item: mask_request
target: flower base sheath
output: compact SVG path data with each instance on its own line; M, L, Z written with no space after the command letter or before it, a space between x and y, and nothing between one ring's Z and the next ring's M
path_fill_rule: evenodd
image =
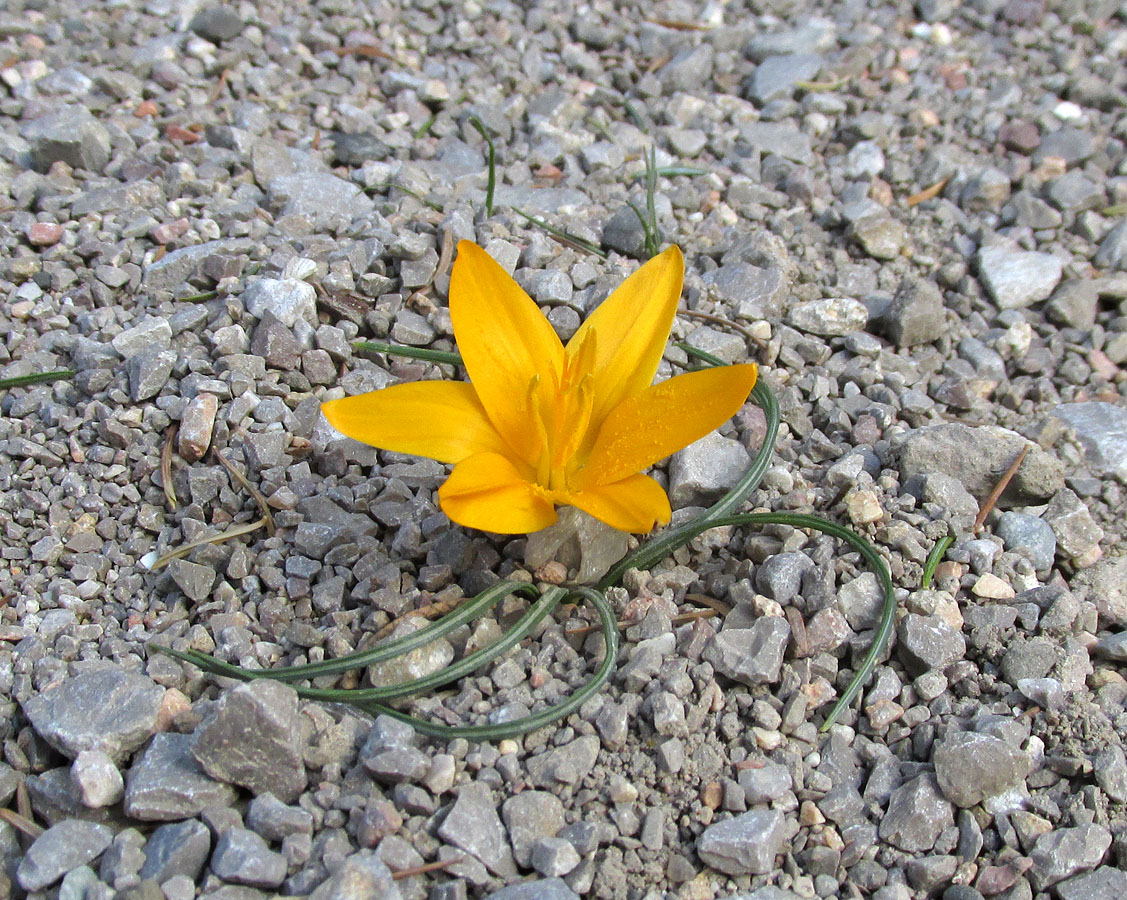
M572 505L622 531L641 533L668 522L672 511L664 489L641 471L720 426L741 407L756 382L755 364L727 366L683 374L652 385L671 328L682 286L683 260L678 247L671 247L639 268L594 311L565 347L533 301L499 265L475 243L461 241L451 277L449 303L455 336L470 382L429 381L403 384L322 405L329 424L345 435L383 449L426 456L455 466L439 492L440 507L454 522L498 533L532 533L556 522L556 505Z

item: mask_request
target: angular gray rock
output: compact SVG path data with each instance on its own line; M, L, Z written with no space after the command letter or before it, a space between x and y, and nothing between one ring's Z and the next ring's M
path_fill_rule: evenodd
M1111 744L1099 752L1093 762L1093 770L1096 781L1099 786L1108 797L1114 801L1120 803L1127 801L1127 759L1122 748L1117 744Z
M1113 227L1103 239L1093 261L1097 267L1119 270L1127 270L1127 222L1120 222Z
M394 881L391 872L375 851L362 850L348 856L340 867L310 894L310 900L368 900L373 897L382 900L401 900L402 895Z
M160 259L146 266L143 275L143 285L151 290L172 290L181 286L191 277L200 272L206 260L219 254L232 254L243 253L251 249L252 243L245 239L222 239L180 248L167 253Z
M1057 540L1050 525L1040 517L1007 510L999 519L994 531L1005 543L1006 549L1021 553L1029 558L1038 572L1043 572L1051 567L1055 559Z
M148 350L130 357L126 362L125 367L129 382L131 400L138 402L154 397L163 389L170 377L177 358L175 352L169 351Z
M120 333L111 340L112 347L125 359L147 350L169 350L172 334L172 330L167 319L150 317L139 324Z
M1099 544L1105 535L1102 527L1096 522L1084 501L1068 488L1063 488L1053 496L1043 514L1044 520L1051 528L1056 538L1058 552L1070 559L1089 564L1096 561L1090 555L1099 553Z
M254 798L248 806L246 817L247 826L269 841L281 841L293 834L313 834L313 817L308 811L297 806L286 805L271 793L264 793Z
M260 319L269 311L285 326L292 329L299 319L314 325L317 321L315 289L307 282L289 278L282 279L260 278L249 283L242 296L244 306L251 315Z
M38 735L65 756L73 759L84 750L100 750L116 763L122 762L154 733L164 689L142 674L108 666L94 671L86 672L27 698L22 704L24 712Z
M196 603L200 603L210 598L212 589L217 577L217 573L212 567L196 563L183 559L173 559L168 566L168 572L172 579L186 597Z
M580 900L579 895L574 892L563 879L553 877L511 885L488 895L484 900Z
M598 737L591 735L584 735L566 744L525 760L525 767L530 783L539 787L551 788L559 784L577 784L588 774L595 764L599 754L600 744Z
M904 616L897 625L898 644L896 649L911 673L919 675L929 671L939 671L963 658L966 651L966 644L962 635L937 616L927 616L910 613Z
M54 162L63 162L72 167L101 173L109 160L111 151L110 135L106 128L83 105L68 105L28 123L22 129L23 136L31 145L31 163L36 170L46 172Z
M282 216L298 216L308 219L314 229L325 230L347 227L353 219L371 211L374 205L359 186L327 172L313 171L304 171L291 175L285 175L271 179L267 187L267 198L270 205L279 209Z
M713 47L708 43L703 43L694 47L683 50L677 54L656 73L668 93L679 91L693 92L703 87L712 76L714 57Z
M1097 401L1061 404L1052 414L1067 423L1075 432L1076 438L1084 450L1086 460L1094 474L1112 476L1127 482L1127 409L1110 403Z
M479 782L470 782L461 787L456 800L437 832L438 836L447 842L464 850L483 863L491 871L500 876L516 875L516 868L506 831L499 816L491 792L486 784Z
M153 831L143 848L145 859L139 874L142 879L152 879L161 884L176 876L185 876L195 881L201 872L211 850L211 835L209 829L201 822L194 818L182 822L163 825Z
M229 806L237 795L234 789L207 776L191 753L192 735L158 732L127 774L124 810L127 816L143 821L165 821L182 819L197 815L209 806Z
M113 838L113 830L106 825L74 819L66 819L50 827L35 839L20 862L16 871L16 877L21 887L27 891L39 891L51 885L70 870L86 864L97 858L110 844Z
M785 552L771 556L755 572L755 586L767 596L781 603L786 603L794 599L800 593L803 576L815 569L814 561L806 554L801 552Z
M211 714L198 726L193 737L192 754L208 774L219 780L245 787L255 794L270 792L284 802L295 801L307 783L302 753L302 735L297 693L288 685L268 679L259 679L242 684L222 696Z
M1001 246L980 249L977 260L979 276L991 297L1000 309L1023 308L1049 297L1060 280L1063 272L1061 261L1051 254L1016 250Z
M1029 856L1033 864L1029 872L1030 880L1035 890L1041 891L1080 872L1094 868L1102 861L1111 844L1112 836L1105 826L1093 824L1054 829L1038 838Z
M931 850L942 831L954 823L953 807L943 796L934 775L927 773L916 777L894 790L890 798L888 807L877 830L881 839L908 853L923 853Z
M573 870L581 861L579 854L571 843L561 838L544 837L538 839L533 843L530 854L530 865L540 874L552 877L564 876Z
M764 155L775 153L784 158L800 164L810 164L814 159L810 138L790 122L751 121L740 126L740 134L745 141Z
M847 335L865 329L868 321L868 309L860 302L851 298L824 298L797 303L787 314L788 323L801 331L825 337Z
M1090 872L1067 879L1056 884L1055 891L1059 900L1120 900L1127 895L1127 872L1112 866L1102 866Z
M866 215L853 221L848 228L849 235L869 256L879 260L893 260L901 254L907 242L907 234L904 225L899 221L886 213Z
M1029 446L1029 452L1000 501L1002 507L1047 500L1064 485L1064 467L1059 461L1015 432L996 426L969 426L958 423L945 423L916 429L909 433L900 449L899 467L902 481L936 472L956 478L975 497L987 496L1024 447Z
M793 787L793 779L789 769L785 765L767 760L761 766L741 769L738 774L738 783L744 790L746 802L751 805L766 804L777 799Z
M528 868L533 844L540 838L554 838L565 825L564 806L557 796L546 791L526 790L506 800L502 807L502 818L507 828L515 859L520 866Z
M780 268L763 268L743 262L727 263L704 275L703 282L718 299L736 305L740 316L751 320L777 316L782 312L782 305L787 293L788 280Z
M124 793L124 780L120 771L109 756L100 750L84 750L79 753L71 767L71 777L81 796L83 805L92 808L102 808L116 803L121 800Z
M933 753L937 781L945 797L959 807L970 807L988 798L998 795L1022 782L1029 772L1031 764L1028 754L1007 742L991 735L972 732L955 732L936 744Z
M937 340L944 333L946 320L944 299L937 285L929 280L903 279L894 298L882 315L882 322L885 335L898 347L909 347Z
M636 212L628 206L621 206L604 224L602 235L603 245L624 255L641 258L644 252L645 240L645 230Z
M1089 569L1082 571L1073 579L1071 586L1074 591L1096 605L1102 625L1117 627L1127 625L1127 557L1122 556L1111 558L1105 558Z
M765 874L773 870L776 855L781 851L785 832L785 820L781 811L773 809L757 809L708 826L697 841L697 851L702 861L716 870L732 875Z
M773 99L790 96L798 82L814 80L824 63L820 55L805 53L773 55L764 59L756 68L751 78L748 91L751 100L761 105Z
M750 463L748 452L741 443L713 432L674 454L670 464L670 502L674 508L692 505L703 505L714 501L736 484L746 471Z
M785 652L790 636L790 627L785 619L775 616L763 616L755 621L751 628L732 628L723 630L712 637L702 653L702 659L712 664L718 673L749 686L775 683L779 678Z
M226 881L255 887L270 888L277 887L285 879L287 868L286 858L280 854L270 850L263 838L248 829L233 826L220 835L211 858L210 866L213 873Z

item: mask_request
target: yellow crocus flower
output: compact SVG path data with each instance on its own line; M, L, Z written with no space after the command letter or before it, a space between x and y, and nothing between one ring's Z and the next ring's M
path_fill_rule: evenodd
M328 422L343 434L379 448L429 457L455 466L438 493L441 508L455 523L498 533L532 533L556 522L556 505L573 505L619 530L641 534L671 519L670 501L658 482L640 472L718 427L741 407L757 380L754 363L689 372L652 385L672 324L682 287L683 259L678 247L671 247L639 268L600 305L565 346L533 301L482 248L461 240L450 283L450 310L455 336L470 382L427 381L403 384L322 405Z

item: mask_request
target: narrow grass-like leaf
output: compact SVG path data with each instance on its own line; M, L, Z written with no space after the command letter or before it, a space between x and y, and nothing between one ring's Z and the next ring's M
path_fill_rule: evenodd
M74 369L61 369L50 371L0 378L0 389L5 389L51 382L73 378L76 373Z
M377 341L361 340L353 342L353 349L362 352L379 353L443 364L462 365L462 360L459 354L455 352L412 347Z
M576 249L591 253L603 259L607 259L607 253L593 243L554 226L540 219L534 217L513 206L512 210L531 224L542 229L564 243Z
M692 177L705 176L711 174L710 170L695 167L675 165L673 166L665 166L657 168L657 175L661 177L666 177L687 176ZM647 177L644 171L635 174L634 181L643 180Z
M635 126L641 131L648 134L649 130L644 118L641 113L634 105L630 99L624 99L623 104L624 110Z
M418 128L414 134L415 139L420 139L426 137L436 121L438 117L438 113L432 113L428 119Z
M934 545L926 561L921 578L920 586L922 590L929 590L935 573L947 550L954 541L954 535L948 534Z
M476 115L470 115L469 121L478 131L486 142L488 150L487 164L488 168L486 198L486 216L492 216L495 185L495 149L493 141L481 119Z
M305 698L349 703L373 715L386 714L406 722L421 733L445 739L460 737L476 740L495 740L512 737L548 725L576 710L608 681L617 658L618 630L613 612L602 592L619 581L628 568L649 568L702 532L714 527L777 524L819 531L845 541L855 548L876 573L884 594L881 621L867 655L821 727L826 731L859 693L888 644L894 618L895 598L889 569L873 545L843 526L812 516L787 513L734 514L760 482L771 460L780 420L778 403L764 380L757 381L751 397L764 411L767 424L764 442L742 480L719 501L694 520L665 530L615 565L594 588L548 588L501 640L426 678L393 686L356 690L336 690L297 686L298 693ZM604 658L588 682L565 700L512 722L450 727L384 706L384 701L432 689L469 674L522 640L566 598L580 597L595 607L604 639ZM177 651L167 647L154 648L213 674L248 680L262 677L291 682L342 674L416 650L479 617L500 600L515 593L537 592L530 584L505 581L490 588L420 630L335 659L277 670L248 670L193 651ZM461 362L459 355L373 342L357 342L356 348L417 357L449 363ZM264 526L264 519L185 546L154 563L154 568L196 547ZM690 356L713 365L723 364L717 357L690 345L681 345ZM932 555L936 562L943 554L938 544ZM929 558L928 582L934 569Z
M386 186L385 190L395 189L417 200L433 210L439 212L443 212L443 207L438 203L423 196L411 189L398 183L391 183ZM373 188L371 192L379 192L379 189Z
M649 224L647 231L647 251L650 259L659 253L659 232L657 220L655 200L657 183L656 146L651 142L646 160L646 185L647 213Z
M644 236L643 245L643 251L650 258L655 255L652 249L656 242L651 229L650 223L645 213L635 204L632 201L626 200L627 205L637 216L642 227Z

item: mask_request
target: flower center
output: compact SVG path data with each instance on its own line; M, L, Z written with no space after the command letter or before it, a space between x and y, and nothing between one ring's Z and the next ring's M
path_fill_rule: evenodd
M537 375L529 385L528 398L534 427L539 434L541 450L537 466L537 482L549 491L569 491L568 479L583 465L577 455L590 427L594 396L594 366L596 358L596 337L593 329L588 329L579 342L569 343L565 351L563 368L551 386L543 385Z

